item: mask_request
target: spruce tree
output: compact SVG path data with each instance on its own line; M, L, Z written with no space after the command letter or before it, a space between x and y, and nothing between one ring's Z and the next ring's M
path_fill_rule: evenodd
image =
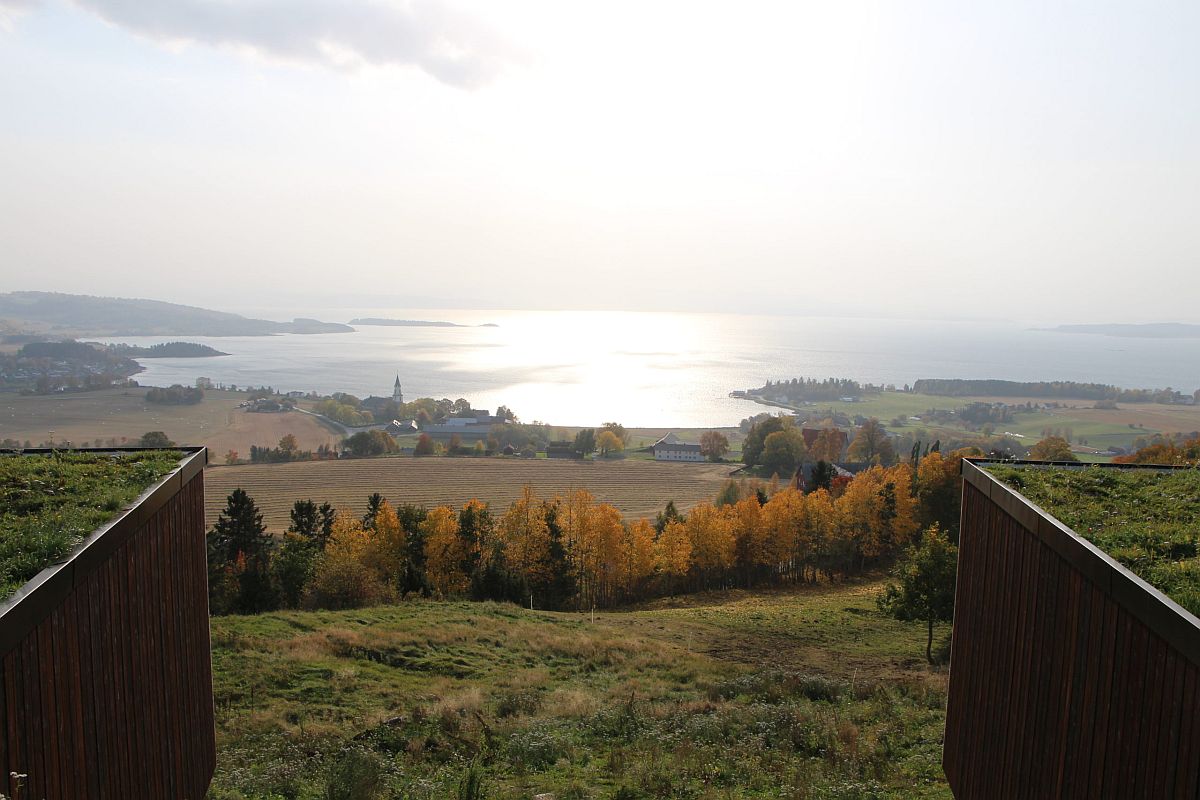
M253 613L275 608L276 600L270 573L270 559L274 543L263 522L263 518L252 498L243 490L239 488L228 496L226 508L221 513L210 535L210 575L215 567L225 574L232 566L238 585L237 593L228 610L243 613Z

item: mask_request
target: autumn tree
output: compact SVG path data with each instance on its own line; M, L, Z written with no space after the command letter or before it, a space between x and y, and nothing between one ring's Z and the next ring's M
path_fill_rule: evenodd
M408 563L408 537L395 510L387 500L381 499L379 506L375 510L369 530L372 531L370 551L369 555L383 582L392 587L400 587L404 580Z
M289 433L280 438L276 448L284 455L290 458L299 450L298 442L294 434Z
M305 599L306 604L315 608L338 609L355 608L382 602L395 598L372 563L372 533L362 527L361 520L347 510L337 514L329 540L318 560Z
M421 433L415 446L414 451L414 456L426 456L433 455L435 451L434 440L426 433Z
M961 463L963 455L970 454L982 455L982 451L970 450L947 454L931 451L920 460L917 470L916 491L918 506L918 521L922 527L928 527L936 523L949 536L951 541L956 541L959 524L962 488Z
M937 621L951 622L953 618L957 557L957 549L935 524L926 530L920 544L909 548L904 559L895 570L895 579L878 598L879 608L896 619L924 621L927 625L926 657L930 664L934 663L932 652L934 625Z
M896 458L893 444L885 429L877 418L870 418L858 430L848 449L848 458L853 461L865 462L887 466L895 462Z
M691 568L691 555L692 549L691 540L685 523L678 520L669 520L655 543L655 553L656 567L666 579L669 588L676 587L683 578L687 576Z
M595 445L601 456L605 456L623 451L624 447L624 443L618 435L611 430L603 429L595 436Z
M773 554L767 545L768 531L763 518L763 506L755 494L745 498L728 508L728 518L734 544L733 563L739 574L744 585L750 586L756 576L762 572L764 568L771 566Z
M706 588L711 584L712 579L731 567L734 561L734 537L730 518L722 510L707 504L700 504L691 511L686 522L686 528L691 545L691 565L702 585Z
M613 422L605 422L600 430L612 432L621 442L623 447L629 444L631 437L631 432L619 423Z
M1064 461L1075 462L1079 460L1071 450L1070 444L1064 437L1056 436L1048 436L1034 445L1029 452L1029 457L1034 460L1051 461Z
M626 597L636 597L640 592L641 587L654 573L657 559L654 527L645 519L639 519L625 527L622 545L622 554L620 578L621 587Z
M547 506L536 497L531 486L527 484L523 489L521 495L500 519L498 528L505 545L505 553L510 567L535 593L551 580L553 567L551 560L551 535L547 517Z
M808 454L808 459L816 461L824 461L831 464L841 460L845 438L843 433L835 428L825 428L818 433Z
M706 457L710 462L720 462L730 449L727 437L719 431L714 430L710 430L701 435L700 442L702 455Z
M469 575L464 572L462 566L468 560L464 540L459 536L458 515L448 506L439 506L429 511L420 527L424 541L424 557L427 579L433 591L441 596L446 597L464 593L469 585Z

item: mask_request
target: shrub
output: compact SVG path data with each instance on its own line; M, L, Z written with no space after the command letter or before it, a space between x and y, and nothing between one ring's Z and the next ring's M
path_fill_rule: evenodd
M383 768L379 757L369 750L358 747L352 747L343 752L330 768L323 797L327 800L373 800L381 795L383 788Z

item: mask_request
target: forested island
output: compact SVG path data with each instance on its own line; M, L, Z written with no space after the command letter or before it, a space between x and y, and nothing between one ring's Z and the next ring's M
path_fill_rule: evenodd
M764 386L733 394L750 399L756 399L779 403L792 404L807 402L834 401L844 399L857 399L865 395L879 394L883 392L885 387L868 383L863 384L851 379L829 378L823 380L801 377L788 380L776 381L767 380Z
M196 343L178 341L157 344L147 347L125 344L113 344L108 346L109 351L120 356L135 358L204 358L230 355L207 345Z

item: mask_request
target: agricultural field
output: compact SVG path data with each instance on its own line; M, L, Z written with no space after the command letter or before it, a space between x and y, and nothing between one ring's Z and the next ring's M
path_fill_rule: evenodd
M645 798L847 800L854 798L950 798L940 766L946 683L945 672L924 666L922 625L886 619L874 609L879 579L757 593L729 592L668 599L630 610L586 614L533 611L503 604L417 601L345 612L286 612L212 619L218 758L211 796L215 800L255 797L525 800L549 792L560 800L640 800ZM480 782L474 793L462 791L472 777Z
M998 433L1006 431L1017 434L1030 446L1042 438L1042 431L1049 428L1071 429L1075 440L1086 439L1089 447L1104 450L1110 446L1131 447L1135 439L1161 433L1191 432L1200 429L1200 406L1182 406L1148 403L1121 403L1117 409L1095 409L1093 400L1061 398L969 397L953 397L897 392L886 392L855 402L818 402L803 409L831 409L848 414L879 418L892 433L924 429L932 436L964 435L963 427L931 425L907 418L920 415L928 409L954 410L975 402L1015 404L1057 402L1063 407L1018 414L1013 422L995 426ZM905 426L895 426L890 424L895 417L905 417ZM761 404L760 409L767 410L779 407Z
M275 446L285 433L295 434L301 449L315 449L321 444L340 442L341 437L312 416L293 412L275 414L249 413L236 407L248 397L244 393L208 390L200 403L193 405L161 405L147 403L144 399L147 387L135 387L39 396L0 392L0 439L28 440L35 446L52 439L57 443L70 442L76 445L97 440L133 444L147 431L162 430L179 445L206 445L210 450L210 460L220 461L229 450L236 450L246 459L251 445Z
M544 498L579 488L588 489L599 501L614 504L627 518L652 517L671 499L683 510L702 500L712 500L736 465L700 463L665 463L637 460L589 461L501 458L390 457L382 458L210 467L206 472L206 518L211 527L231 491L240 487L255 499L269 528L277 532L287 529L291 505L300 498L356 509L364 506L368 494L378 491L394 504L407 503L429 506L447 504L457 507L473 497L505 510L528 483Z

